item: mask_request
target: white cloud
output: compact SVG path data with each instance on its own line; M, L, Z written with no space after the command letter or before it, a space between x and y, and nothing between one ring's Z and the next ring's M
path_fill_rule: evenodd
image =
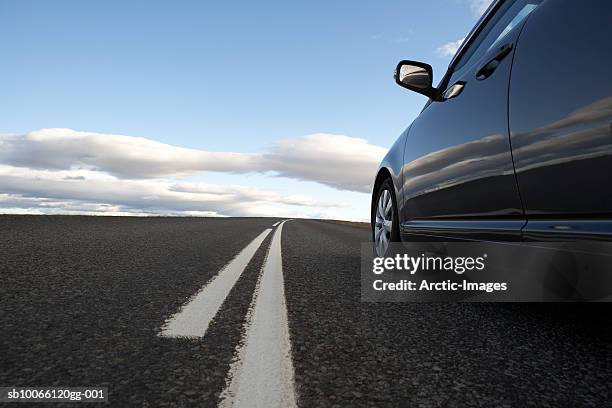
M18 208L41 211L47 213L96 213L144 215L157 214L175 215L184 214L195 214L215 216L252 216L268 214L275 214L279 216L294 216L298 214L307 218L311 212L326 208L343 208L349 205L345 203L319 202L307 196L285 196L273 191L241 186L228 186L205 183L184 183L161 179L129 180L121 179L92 170L40 170L4 165L0 165L0 190L4 193L0 200L0 208Z
M303 194L298 181L294 190L283 194L276 191L249 186L204 183L185 176L207 171L229 173L258 173L314 182L342 190L368 193L375 169L385 152L383 148L369 144L364 140L341 135L317 134L277 141L262 153L212 152L173 146L138 137L82 132L66 129L44 129L24 134L0 135L0 213L14 213L142 215L266 216L318 218L348 218L337 216L353 206L342 198L350 192L333 194L325 200L315 199ZM363 193L364 202L370 198Z
M363 139L331 134L316 134L278 141L265 153L250 153L214 152L178 147L139 137L78 131L54 128L35 131L24 134L0 135L0 163L21 167L52 170L85 169L102 171L122 179L139 179L173 177L181 177L204 171L232 173L271 173L293 178L318 182L339 189L368 192L376 166L382 158L386 149L368 143Z
M465 36L458 40L449 42L442 45L436 49L436 54L442 57L453 57L465 39ZM492 2L494 0L469 0L469 6L472 13L475 18L480 18Z
M463 37L456 41L449 42L445 44L444 44L436 49L436 53L440 56L445 57L453 57L465 39L465 37Z
M494 0L470 0L470 8L473 14L476 18L479 18L486 10L492 2Z
M73 168L93 169L107 172L121 178L153 178L169 176L179 176L203 170L233 172L242 172L255 168L253 155L236 153L209 152L172 146L144 138L111 134L75 131L70 129L53 128L39 130L24 134L8 135L0 135L0 162L30 168L63 170Z
M263 157L262 161L264 169L273 171L282 176L308 181L313 181L342 190L348 190L369 193L376 169L386 152L384 148L369 144L366 140L339 135L321 134L313 134L303 137L277 141Z

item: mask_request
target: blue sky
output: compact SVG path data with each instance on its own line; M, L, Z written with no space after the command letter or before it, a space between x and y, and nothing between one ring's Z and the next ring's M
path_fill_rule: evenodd
M466 35L486 1L460 0L357 2L342 1L264 2L180 1L0 1L0 77L0 134L23 135L44 128L63 128L77 131L141 137L173 146L213 152L257 153L271 149L277 141L315 134L343 135L364 139L372 145L388 148L418 113L426 99L395 86L391 74L399 59L415 59L431 63L439 78L451 58L439 48ZM368 194L331 185L316 178L284 173L275 167L267 171L208 171L208 167L185 175L163 174L163 179L238 185L276 191L284 195L304 194L319 201L344 203L334 210L305 210L304 215L359 219L367 219ZM44 191L15 191L0 184L0 190L14 198L46 198ZM83 161L75 157L65 170L109 171L105 168L83 165ZM8 212L31 208L13 201L2 205ZM39 165L32 168L52 171ZM114 209L122 203L113 202Z

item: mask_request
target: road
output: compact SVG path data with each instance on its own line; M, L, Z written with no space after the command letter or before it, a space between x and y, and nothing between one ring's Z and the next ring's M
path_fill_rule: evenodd
M322 221L257 218L140 218L61 216L0 216L0 386L108 386L111 406L253 406L281 401L284 406L316 407L373 406L442 407L609 406L612 395L612 322L609 304L454 304L364 303L360 302L360 244L369 240L369 230L353 225ZM216 307L206 288L213 284L221 299ZM192 318L200 313L211 315L210 320Z

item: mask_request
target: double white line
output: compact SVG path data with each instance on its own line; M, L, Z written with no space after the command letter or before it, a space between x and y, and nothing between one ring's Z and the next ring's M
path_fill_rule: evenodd
M292 364L282 266L281 237L284 220L276 228L250 307L240 348L237 351L237 356L226 378L226 388L222 394L220 407L295 407L294 372ZM202 337L230 291L271 229L266 229L248 245L182 308L180 312L170 318L162 328L161 336L170 337Z

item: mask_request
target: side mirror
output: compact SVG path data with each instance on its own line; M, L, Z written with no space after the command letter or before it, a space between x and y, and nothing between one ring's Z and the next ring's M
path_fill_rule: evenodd
M438 90L432 86L433 78L433 72L432 67L428 64L420 62L407 60L402 60L397 66L394 77L397 84L405 88L427 96L431 99L436 99L438 95Z

